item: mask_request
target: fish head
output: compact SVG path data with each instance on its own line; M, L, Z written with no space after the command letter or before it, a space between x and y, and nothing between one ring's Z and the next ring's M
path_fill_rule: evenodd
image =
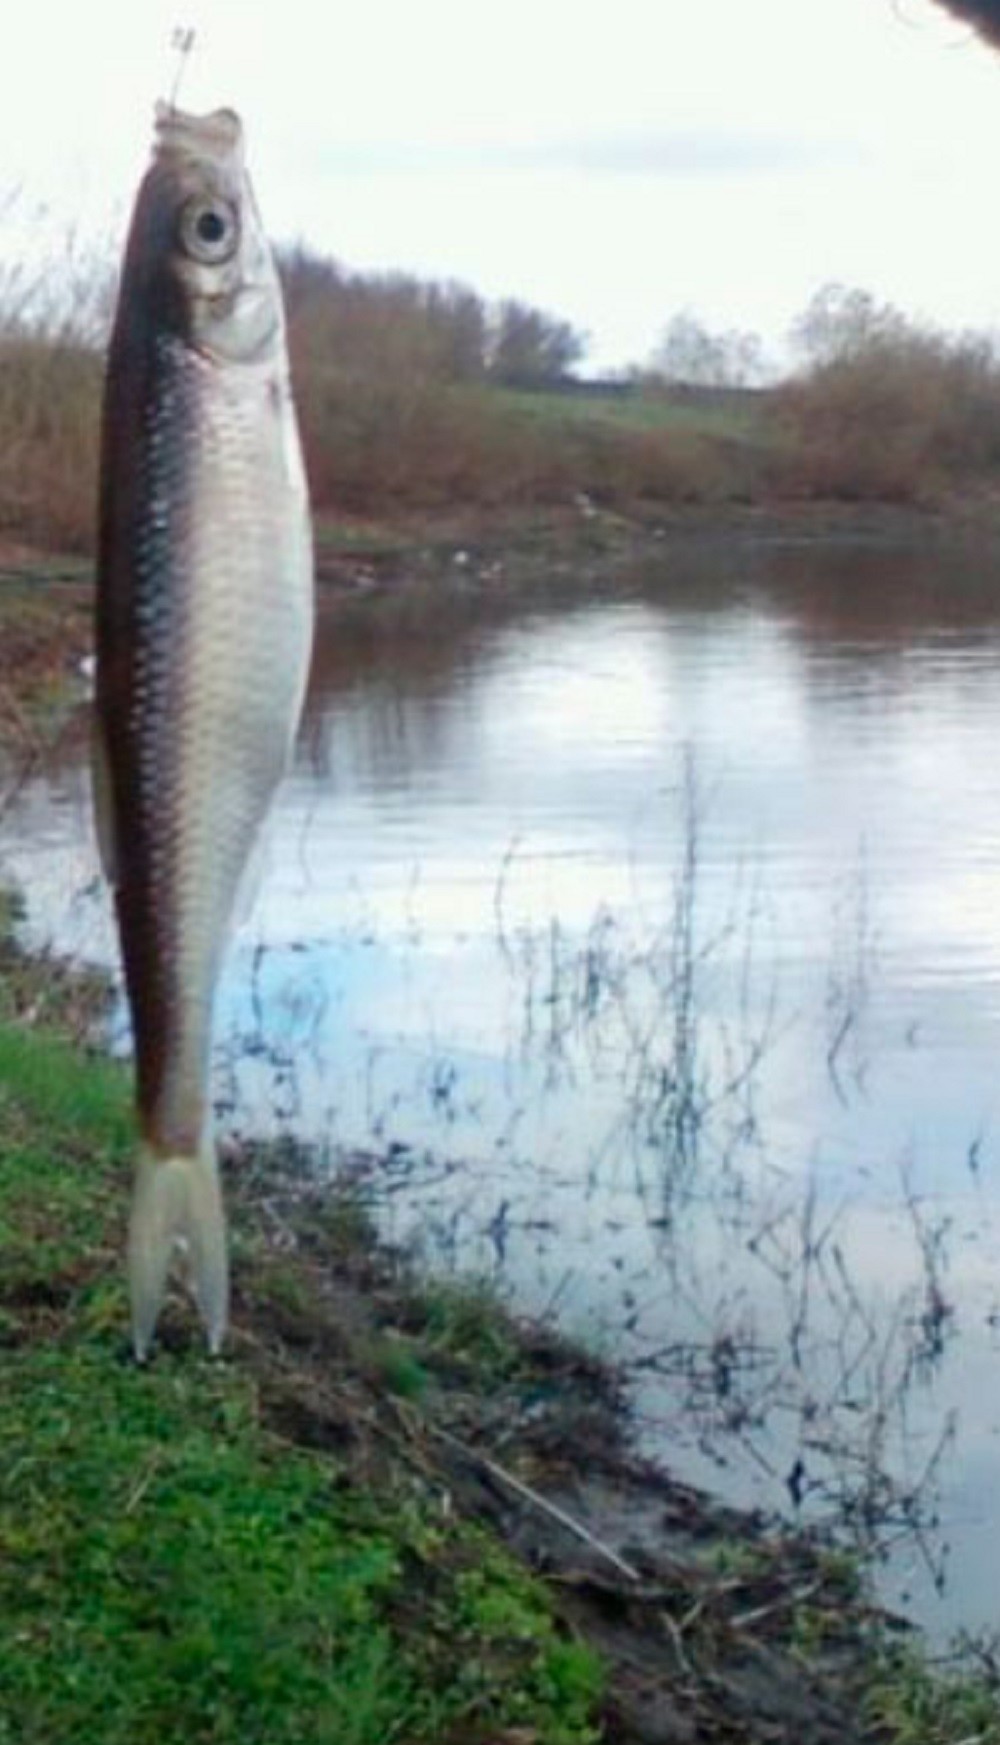
M222 363L264 361L284 346L284 325L280 286L245 164L242 123L234 111L224 108L205 116L192 116L163 103L157 105L155 153L136 200L125 273L146 292L157 319L206 356Z

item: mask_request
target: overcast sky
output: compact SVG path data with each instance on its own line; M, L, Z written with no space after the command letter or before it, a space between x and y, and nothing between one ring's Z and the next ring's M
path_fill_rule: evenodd
M946 326L1000 326L1000 59L926 0L545 0L376 0L327 7L317 0L108 0L27 0L9 24L0 59L0 189L20 184L19 212L44 201L56 223L121 232L148 149L152 103L172 79L171 30L190 23L199 34L180 100L194 110L228 103L244 113L258 198L273 236L305 239L356 268L400 268L466 281L490 297L515 294L567 317L591 336L590 369L645 359L670 315L687 306L711 325L757 329L772 351L817 285L832 279L862 287ZM0 230L3 251L23 246L10 219Z

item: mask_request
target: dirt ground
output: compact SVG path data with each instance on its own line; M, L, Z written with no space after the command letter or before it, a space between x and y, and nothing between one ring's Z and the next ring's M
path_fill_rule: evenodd
M291 1442L330 1449L364 1475L390 1466L438 1492L450 1508L484 1521L549 1582L568 1626L599 1648L611 1671L604 1716L607 1739L617 1745L685 1745L694 1741L739 1741L746 1745L841 1745L884 1738L863 1716L875 1655L895 1627L868 1604L853 1563L821 1538L790 1533L774 1520L725 1507L632 1454L627 1407L614 1373L544 1329L456 1299L444 1316L434 1283L422 1287L402 1257L372 1241L348 1188L346 1199L308 1180L293 1152L258 1152L239 1157L238 1213L289 1285L256 1302L236 1278L236 1351L259 1375L265 1420ZM398 1389L413 1363L423 1377L417 1401ZM165 1337L185 1341L193 1329L168 1319Z

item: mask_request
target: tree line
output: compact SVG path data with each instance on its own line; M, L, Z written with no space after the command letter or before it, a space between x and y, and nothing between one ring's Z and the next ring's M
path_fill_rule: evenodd
M330 356L349 347L356 362L366 359L373 369L383 370L387 355L397 364L442 382L489 383L522 388L546 387L563 380L586 353L585 337L567 321L514 297L491 303L463 283L430 281L402 272L364 273L347 269L334 260L299 246L278 251L278 263L292 335L308 333L313 346L321 339Z

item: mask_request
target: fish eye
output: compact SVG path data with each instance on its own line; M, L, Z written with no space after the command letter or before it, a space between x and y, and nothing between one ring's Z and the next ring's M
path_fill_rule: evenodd
M236 210L222 199L199 197L187 201L181 211L179 225L179 240L184 252L196 261L208 265L219 264L231 258L237 247L239 232Z

